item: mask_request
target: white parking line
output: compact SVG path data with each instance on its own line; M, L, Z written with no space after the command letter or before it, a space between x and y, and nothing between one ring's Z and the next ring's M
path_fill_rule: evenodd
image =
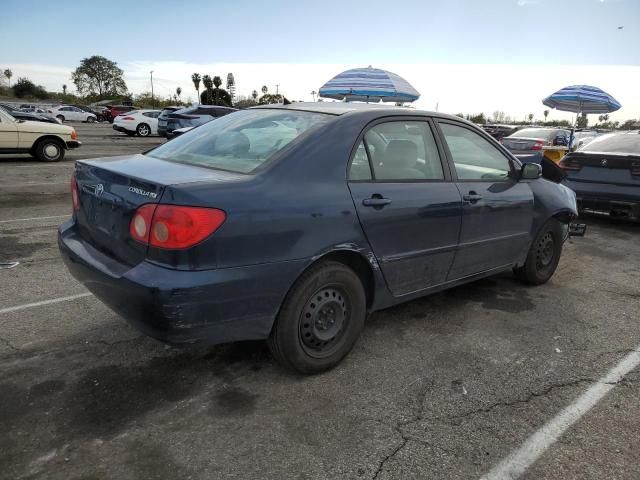
M30 308L53 304L68 301L90 296L93 294L87 292L88 293L84 293L65 297L60 297L48 300L26 304L0 309L0 314L8 313Z
M49 219L65 218L71 216L68 214L66 215L46 216L42 217L20 218L18 219L0 220L0 223L11 223L16 222L31 221L35 221Z
M640 365L640 344L634 350L624 358L603 377L596 382L570 405L563 410L559 414L544 425L540 429L527 439L521 447L511 453L488 473L481 478L481 480L513 480L518 478L570 427L593 407L627 374Z
M7 188L26 187L35 186L52 185L69 184L68 180L63 182L47 182L35 183L13 184L0 184L0 188Z

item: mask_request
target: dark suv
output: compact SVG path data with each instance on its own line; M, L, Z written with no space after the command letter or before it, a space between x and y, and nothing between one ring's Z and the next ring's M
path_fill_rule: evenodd
M176 111L185 108L180 106L168 106L163 109L158 117L158 121L157 132L159 136L163 137L167 137L166 131L168 116L172 113Z
M105 119L112 123L113 123L114 118L119 115L123 114L136 109L136 108L132 106L120 105L113 105L108 107L108 109L104 111Z
M167 119L167 123L165 131L165 136L169 135L173 130L188 127L195 127L208 122L216 118L221 117L238 110L236 109L227 107L207 105L197 105L192 107L188 107L169 114Z

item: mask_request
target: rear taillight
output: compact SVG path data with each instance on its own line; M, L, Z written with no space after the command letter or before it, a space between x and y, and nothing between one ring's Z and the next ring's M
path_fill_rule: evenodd
M220 209L157 204L147 204L138 208L131 221L130 228L130 234L135 240L158 248L169 249L184 249L194 246L215 232L224 222L226 218L225 212Z
M70 182L70 189L72 201L73 209L75 211L79 210L80 206L80 200L77 182L76 178L74 173L71 177Z
M543 146L544 146L545 142L541 140L536 140L534 145L531 148L531 150L542 150Z
M571 171L577 171L581 169L581 164L577 160L569 158L563 158L559 163L558 165L561 169Z
M121 120L135 120L134 117L128 116L124 116L126 117L122 117Z

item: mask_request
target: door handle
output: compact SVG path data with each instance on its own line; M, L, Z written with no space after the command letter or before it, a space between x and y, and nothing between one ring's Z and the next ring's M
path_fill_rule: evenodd
M385 198L375 193L371 198L364 199L362 203L364 206L381 208L391 203L391 199Z
M470 203L474 203L482 199L482 195L480 195L473 191L471 191L467 194L463 195L463 200Z

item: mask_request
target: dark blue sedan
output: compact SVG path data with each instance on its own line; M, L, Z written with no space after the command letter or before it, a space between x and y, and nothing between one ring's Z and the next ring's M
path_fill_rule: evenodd
M367 313L510 269L525 282L538 285L549 280L558 265L569 222L577 215L575 196L570 189L540 177L541 166L521 163L484 131L458 117L406 109L342 103L299 103L286 106L268 106L236 112L199 127L143 155L77 161L71 182L74 217L59 228L59 246L70 272L101 300L149 336L174 344L230 342L251 339L267 339L274 356L283 364L304 373L321 372L339 363L350 351L362 330Z

